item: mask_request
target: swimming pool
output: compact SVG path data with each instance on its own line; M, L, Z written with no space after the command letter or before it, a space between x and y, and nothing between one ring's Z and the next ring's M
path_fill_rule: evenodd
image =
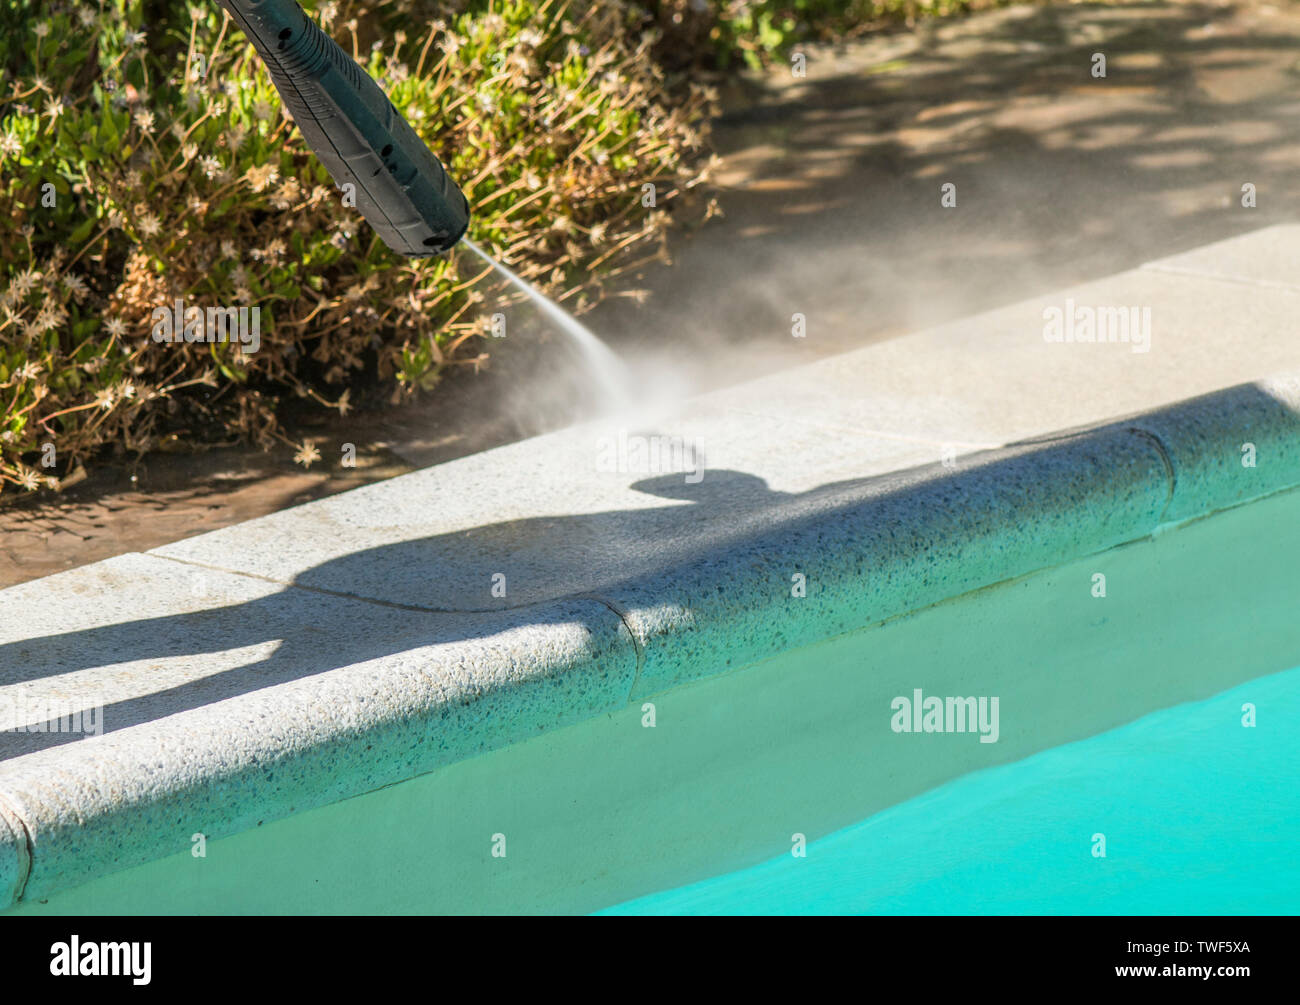
M177 853L17 905L13 913L426 913L588 913L602 910L1107 911L1259 912L1283 909L1295 888L1296 672L1300 649L1296 568L1300 568L1300 492L1292 490L1157 530L1131 543L955 597L720 676L683 684L617 709L388 786L211 841L200 859L179 839ZM922 696L998 698L997 742L981 742L980 730L901 731L897 701ZM801 874L785 863L797 834L808 842ZM1257 726L1242 727L1238 703L1257 705ZM1107 835L1107 856L1091 856L1097 833ZM793 875L814 878L801 895L789 885Z
M955 780L808 845L802 858L788 853L763 864L609 908L604 914L771 914L854 913L887 914L1293 914L1300 910L1300 784L1300 667L1250 682L1203 701L1158 711L1120 728Z

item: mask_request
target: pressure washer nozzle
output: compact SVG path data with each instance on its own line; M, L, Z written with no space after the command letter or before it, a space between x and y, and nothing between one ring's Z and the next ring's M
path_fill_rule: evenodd
M303 136L341 189L354 193L356 206L388 247L405 256L425 257L449 250L465 235L470 218L467 200L432 152L396 109L379 85L311 20L295 0L218 0L253 44Z

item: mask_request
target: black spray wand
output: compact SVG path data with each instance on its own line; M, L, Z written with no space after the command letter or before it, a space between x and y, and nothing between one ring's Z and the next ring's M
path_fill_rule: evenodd
M449 250L465 235L470 217L467 200L429 148L395 108L379 85L311 20L295 0L218 0L254 45L300 132L340 188L354 186L357 207L387 246L399 254L422 258Z

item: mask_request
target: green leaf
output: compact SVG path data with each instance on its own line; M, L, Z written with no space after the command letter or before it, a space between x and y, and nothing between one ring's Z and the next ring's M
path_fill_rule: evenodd
M68 239L70 243L76 245L80 244L88 239L95 226L96 221L93 217L87 219L80 225L73 230Z
M111 150L119 144L121 136L111 111L101 121L98 131L98 137L101 148Z

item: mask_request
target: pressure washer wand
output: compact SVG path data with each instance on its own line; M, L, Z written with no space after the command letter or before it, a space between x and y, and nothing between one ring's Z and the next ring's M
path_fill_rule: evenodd
M218 0L254 45L303 136L339 187L354 186L356 205L389 249L410 257L427 257L450 249L465 235L469 220L468 201L427 146L395 108L378 84L311 20L295 0Z

